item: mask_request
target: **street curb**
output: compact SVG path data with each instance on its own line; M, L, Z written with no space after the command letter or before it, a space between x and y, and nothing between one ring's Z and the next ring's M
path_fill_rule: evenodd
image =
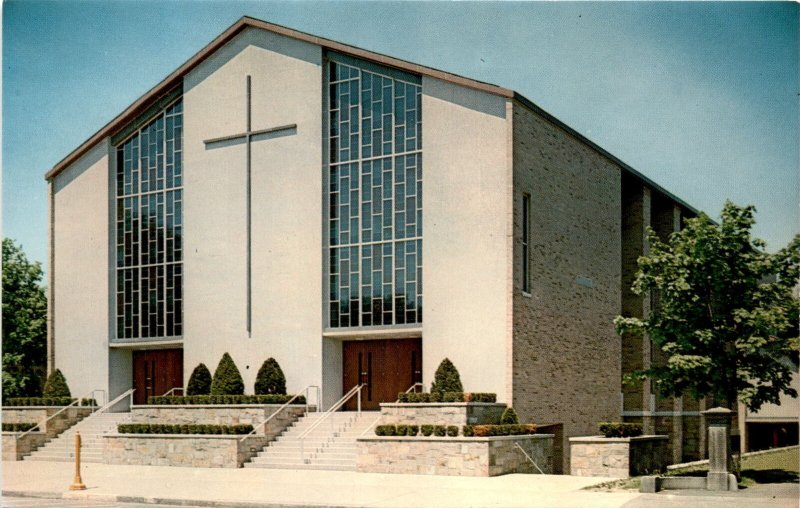
M1 494L7 497L51 499L61 499L110 502L196 507L207 508L295 508L299 507L328 508L354 508L360 505L340 505L300 503L296 504L274 503L264 503L244 501L219 501L161 498L155 498L140 496L132 496L88 493L82 492L54 492L20 491L3 490Z

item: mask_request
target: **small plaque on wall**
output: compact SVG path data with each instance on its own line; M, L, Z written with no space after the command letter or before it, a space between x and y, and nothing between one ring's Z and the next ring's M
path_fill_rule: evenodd
M576 279L576 283L581 286L592 288L593 286L593 280L587 277L579 276Z

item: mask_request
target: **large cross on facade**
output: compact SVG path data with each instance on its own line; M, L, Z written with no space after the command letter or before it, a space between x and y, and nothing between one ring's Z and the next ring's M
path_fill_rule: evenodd
M246 78L246 131L228 136L209 139L204 141L206 149L221 148L244 142L246 146L246 213L247 279L247 315L246 319L248 336L252 335L252 261L251 242L252 238L251 227L251 162L252 158L251 151L251 142L288 135L296 134L297 124L291 124L252 131L251 117L252 110L251 78L249 74Z

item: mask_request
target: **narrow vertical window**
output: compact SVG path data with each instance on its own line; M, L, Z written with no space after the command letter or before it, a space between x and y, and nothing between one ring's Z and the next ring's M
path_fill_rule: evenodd
M522 275L523 279L522 284L522 290L526 293L530 293L530 213L530 195L526 194L523 194L522 205Z

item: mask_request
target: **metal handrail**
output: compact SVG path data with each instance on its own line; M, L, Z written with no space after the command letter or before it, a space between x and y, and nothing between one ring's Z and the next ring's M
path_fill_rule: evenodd
M309 385L296 394L279 408L263 421L254 427L253 430L241 438L239 442L242 442L251 435L256 433L257 429L265 425L287 407L303 393L305 393L306 407L306 412L308 412L309 405L308 404L308 394L310 388L317 388L319 391L319 386L315 385ZM319 407L319 400L317 400L317 411Z
M382 415L378 415L378 417L361 433L358 437L360 438L365 436L368 432L372 430L377 423L382 417Z
M46 418L37 423L36 425L24 432L15 436L15 440L17 440L39 428L39 431L42 431L42 426L55 417L71 407L75 406L77 404L81 407L79 403L85 398L89 398L93 400L93 396L95 392L99 391L105 394L105 391L99 389L95 389L85 394L89 397L79 397L74 401L61 409L49 417ZM94 404L91 404L90 407L95 408Z
M326 419L332 414L342 407L352 397L357 394L359 395L358 402L358 412L360 415L361 409L361 405L360 392L366 384L360 384L355 386L351 389L338 401L304 432L299 436L300 444L300 458L302 462L304 459L304 444L306 436L315 429Z
M420 386L424 388L424 384L418 382L413 384L403 393L407 394L411 392L413 390L415 391L416 386ZM399 398L394 402L399 403Z
M173 387L161 396L168 396L174 392L175 390L179 390L182 392L185 390L181 387Z
M107 410L115 405L128 396L132 398L133 393L137 390L134 388L132 388L118 396L113 400L109 402L95 412L95 414L99 414L107 411ZM130 404L132 405L132 399Z
M541 474L545 474L537 464L519 444L519 443L515 441L514 444L523 454L527 459L529 461L530 461L539 472Z

